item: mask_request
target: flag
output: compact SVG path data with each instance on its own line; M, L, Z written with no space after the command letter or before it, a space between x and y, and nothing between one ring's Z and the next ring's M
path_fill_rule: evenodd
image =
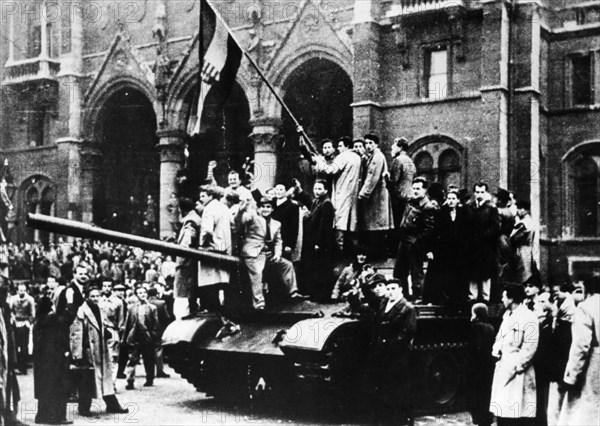
M231 92L242 57L242 50L231 34L229 28L218 13L207 0L200 0L200 53L201 57L200 64L200 90L195 124L192 135L200 134L201 126L210 125L211 114L220 114ZM202 116L207 108L205 117ZM203 118L209 123L202 122Z

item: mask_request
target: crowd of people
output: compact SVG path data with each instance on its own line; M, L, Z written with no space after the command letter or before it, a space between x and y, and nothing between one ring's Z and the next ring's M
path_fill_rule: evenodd
M66 407L69 400L77 400L79 414L83 416L98 415L98 405L92 405L93 398L103 399L108 413L127 413L116 398L116 379L126 379L125 390L135 389L136 369L141 357L145 371L145 386L153 386L155 378L169 377L163 370L161 340L162 334L173 318L172 288L176 265L170 256L104 242L75 239L71 244L59 239L57 244L5 245L2 263L3 314L6 318L0 343L8 356L2 366L3 376L11 379L0 382L7 413L16 410L18 402L18 382L15 375L27 375L29 364L34 364L34 391L39 403L35 422L57 424L73 423L67 416Z
M208 257L201 261L171 257L106 242L58 239L56 244L0 245L0 266L3 272L3 348L14 348L14 363L3 363L5 371L28 372L30 331L33 324L33 352L34 368L39 422L64 422L67 399L78 397L80 415L91 415L91 399L103 397L108 412L124 412L115 395L115 379L126 379L126 389L135 389L136 366L142 357L146 375L145 386L153 386L155 377L163 377L160 338L168 323L203 311L220 315L229 333L240 331L230 316L238 308L261 311L271 305L309 298L317 302L345 301L348 305L339 315L365 315L375 323L364 388L366 392L387 395L391 402L400 400L410 390L400 387L416 328L416 303L445 305L449 312L472 312L470 406L475 424L490 425L495 415L499 424L576 424L599 414L596 405L588 402L598 395L598 279L586 281L585 298L569 283L544 283L534 260L535 227L526 201L516 201L513 192L499 188L494 195L486 182L477 182L469 191L454 184L444 188L417 174L404 139L394 140L390 165L379 148L379 137L370 134L361 139L340 138L335 148L333 141L323 140L322 155L312 156L315 178L310 195L298 182L280 182L263 192L244 182L249 176L231 170L226 187L220 187L210 174L199 188L190 188L182 174L168 208L173 216L173 240L181 246L201 249L217 255L237 255L241 260L239 271ZM490 323L487 310L498 300L506 310L498 331ZM395 257L392 278L378 273L374 261ZM7 396L16 380L7 374L0 383ZM408 407L400 407L405 421L412 416ZM336 277L335 265L350 262Z

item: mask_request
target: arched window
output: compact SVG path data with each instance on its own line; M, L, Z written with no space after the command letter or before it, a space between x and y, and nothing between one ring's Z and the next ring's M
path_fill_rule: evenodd
M453 149L447 149L439 156L439 168L438 172L439 180L443 188L447 188L451 183L460 187L461 181L461 162L458 153Z
M44 176L36 175L28 178L21 185L19 200L19 214L20 222L25 220L28 213L36 213L48 215L55 215L55 207L56 193L53 185L49 179ZM20 226L18 232L18 241L32 243L38 241L48 244L51 236L49 233L37 230L24 226Z
M417 176L423 176L427 178L430 183L436 180L435 172L434 163L433 157L427 152L424 151L417 154L414 161L417 172Z
M600 235L599 224L599 204L600 178L597 160L592 157L582 157L575 161L573 165L573 172L572 177L573 183L572 187L574 192L573 197L574 224L575 236L584 237L594 237Z

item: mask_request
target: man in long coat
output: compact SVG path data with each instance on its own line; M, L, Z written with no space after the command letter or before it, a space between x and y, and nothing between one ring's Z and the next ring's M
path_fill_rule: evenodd
M174 316L178 319L197 311L197 294L198 262L194 260L178 257L174 281ZM183 247L194 248L198 248L201 219L194 209L194 203L190 198L182 197L179 202L179 206L182 216L182 226L179 233L177 243Z
M537 410L537 403L536 382L533 361L537 349L539 337L538 317L524 305L525 293L523 287L514 284L507 286L503 292L502 299L504 305L507 309L505 313L493 347L492 353L494 357L498 358L494 373L490 403L490 410L498 419L498 426L511 426L524 418L531 419L535 418Z
M416 168L413 161L407 154L408 142L403 138L397 138L392 145L392 160L389 179L391 186L390 194L391 198L395 230L398 231L399 225L408 202L412 196L412 183L416 173ZM397 232L395 232L394 242L393 247L397 246L398 240Z
M75 367L79 401L79 414L85 416L93 415L90 410L92 399L102 397L106 404L108 413L127 413L128 409L121 407L115 395L111 356L108 343L110 331L108 321L98 305L100 298L100 291L96 288L90 288L87 299L81 306L73 323L70 328L70 344L73 363Z
M213 252L224 254L231 254L232 246L230 221L231 217L229 209L225 204L220 201L221 195L220 188L213 186L201 186L200 191L200 201L204 207L201 220L199 243L200 248ZM229 273L227 269L205 262L200 262L198 282L201 308L213 311L220 311L219 290L229 282Z
M385 233L394 228L393 221L393 217L389 195L384 176L388 173L387 165L385 157L379 148L379 136L369 134L364 136L366 149L369 156L366 167L366 176L362 186L359 191L358 198L360 207L359 211L361 216L361 229L365 231L365 237L374 258L380 258L385 256L385 244L381 244L385 238Z
M299 219L300 213L298 205L291 201L287 196L287 189L284 184L278 183L275 187L275 192L274 209L272 217L281 223L281 234L283 245L283 257L289 260L293 261L292 254L297 245L299 230Z
M386 283L387 297L381 302L374 319L373 335L366 367L366 391L371 392L376 392L392 410L399 411L400 416L396 416L399 424L410 424L413 416L409 394L410 384L409 375L405 374L410 368L409 364L411 348L417 325L416 312L414 306L403 297L402 288L398 280L392 279Z
M360 183L362 162L360 156L352 150L353 142L349 137L342 137L338 143L338 147L339 155L334 158L332 162L328 162L322 157L317 157L317 168L319 172L329 175L334 177L333 187L331 196L331 200L335 209L335 222L334 227L336 231L335 237L337 246L340 252L344 253L346 234L350 235L358 231L358 205L357 201Z
M304 220L304 236L301 265L302 277L301 284L305 287L301 288L302 292L311 296L318 301L329 301L335 281L333 274L334 214L334 208L327 194L326 183L323 179L317 179L313 186L314 199L310 199L305 193L300 192L297 197L310 209Z
M489 302L491 293L491 285L497 272L497 249L500 232L500 218L497 208L491 204L491 196L488 184L484 182L474 184L475 201L468 205L470 249L469 257L470 267L470 289L469 300L474 301L484 301Z
M599 344L600 338L600 277L592 277L585 281L585 289L588 297L578 305L573 319L572 332L572 343L566 368L563 379L567 394L561 410L558 422L559 425L586 425L599 424L600 412L598 401L600 401L600 348Z

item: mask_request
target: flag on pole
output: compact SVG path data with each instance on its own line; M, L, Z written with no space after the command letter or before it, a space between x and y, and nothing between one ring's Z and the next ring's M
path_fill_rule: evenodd
M202 122L202 115L205 108L209 103L214 111L222 111L225 103L231 92L242 57L242 50L230 33L229 28L220 15L213 7L208 0L200 0L200 78L201 82L195 126L192 132L193 136L200 133Z

